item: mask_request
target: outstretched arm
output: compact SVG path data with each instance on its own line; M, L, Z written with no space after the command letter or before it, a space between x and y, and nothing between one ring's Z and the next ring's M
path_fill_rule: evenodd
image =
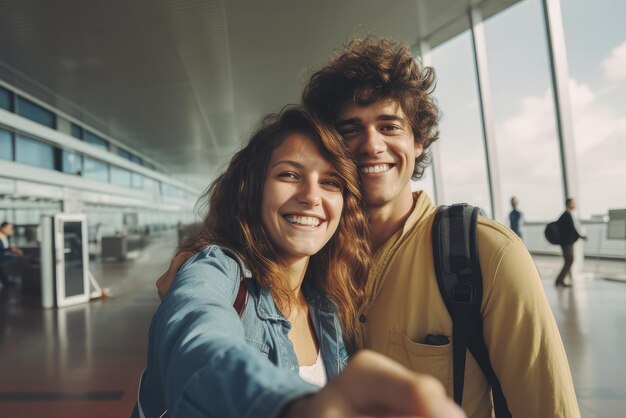
M169 401L181 398L180 409L169 412L187 417L203 415L190 415L195 402L189 404L189 400L197 399L202 402L208 398L207 394L226 389L218 402L237 409L236 415L247 413L251 416L259 416L273 410L272 418L279 413L281 418L339 418L378 417L463 418L464 414L446 395L442 385L432 377L414 373L382 355L369 351L361 351L352 358L346 369L319 391L303 381L291 371L280 369L265 359L260 359L243 344L237 342L231 349L225 350L226 345L233 344L235 334L239 335L241 324L230 304L223 302L220 309L229 317L228 334L218 333L209 338L205 353L209 363L218 366L197 368L192 354L183 355L188 367L168 365L172 355L180 356L181 347L163 346L159 339L167 338L177 328L194 328L193 323L205 323L199 318L181 323L173 321L166 327L151 330L153 348L160 346L157 350L162 372L174 388L166 391ZM191 273L186 267L181 273L164 305L172 305L177 298L194 298L199 294L189 279L200 272ZM167 272L162 275L157 285L160 294L163 298L174 283L177 272L191 255L185 254L174 258ZM237 373L246 373L245 380L253 390L243 392L239 386ZM217 357L210 355L211 350L223 350L225 355ZM217 268L202 263L193 269ZM235 296L227 293L218 297L227 300ZM194 356L201 347L196 346ZM235 363L226 362L226 357ZM264 398L264 402L258 402L259 398ZM234 367L224 367L234 363Z
M442 385L433 377L412 372L386 357L372 351L362 350L353 357L345 370L315 395L298 400L286 408L280 418L329 418L390 417L451 418L462 418L466 415L448 398Z

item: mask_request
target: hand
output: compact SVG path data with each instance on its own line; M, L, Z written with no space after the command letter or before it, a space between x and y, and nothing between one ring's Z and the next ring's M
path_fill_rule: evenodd
M180 268L193 254L188 252L183 252L175 255L170 264L167 271L162 274L156 281L157 292L161 300L163 298L172 285L177 273Z
M23 251L20 248L16 247L11 247L9 251L16 255L21 256L23 255Z
M463 411L448 398L442 385L433 377L414 373L384 356L368 350L362 350L353 356L345 370L314 395L294 401L284 411L280 418L359 418L370 417L389 418L393 417L436 418L465 418Z

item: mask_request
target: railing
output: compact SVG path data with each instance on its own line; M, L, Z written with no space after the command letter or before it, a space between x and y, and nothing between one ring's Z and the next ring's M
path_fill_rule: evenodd
M584 256L626 259L626 240L607 239L607 223L602 221L583 221L581 227L582 233L588 237L588 241L584 241ZM522 227L523 238L530 252L534 254L561 254L560 246L549 244L544 235L544 230L547 223L543 222L527 222Z

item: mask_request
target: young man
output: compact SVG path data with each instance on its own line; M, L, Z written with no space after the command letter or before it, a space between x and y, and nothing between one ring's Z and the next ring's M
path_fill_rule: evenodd
M313 75L303 94L303 103L336 126L360 168L372 232L375 256L359 318L360 326L357 345L383 353L412 370L433 375L443 383L448 393L452 395L452 344L432 345L426 343L427 336L433 334L452 337L452 322L439 291L433 263L431 232L436 209L424 192L411 193L411 179L420 179L428 158L427 149L437 138L438 109L432 96L434 81L433 69L421 67L413 58L408 45L397 45L388 40L370 38L351 42L342 53ZM560 335L533 262L522 241L508 229L490 219L479 217L477 232L480 263L483 278L482 319L490 361L502 387L509 409L514 417L580 417L569 368ZM467 353L462 407L470 418L487 418L492 416L492 404L489 386L473 357Z
M564 262L563 266L555 282L555 286L570 287L572 279L571 274L571 270L574 260L574 244L580 237L586 241L587 237L580 234L577 229L573 217L571 213L576 209L576 201L572 198L567 198L565 203L566 209L557 221L559 232L561 239L561 245ZM570 277L570 283L566 285L565 280L566 275Z

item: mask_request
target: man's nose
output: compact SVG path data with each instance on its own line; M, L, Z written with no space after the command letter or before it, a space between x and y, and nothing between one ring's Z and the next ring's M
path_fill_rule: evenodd
M375 127L369 127L363 131L362 141L360 142L359 152L363 154L371 155L375 155L382 152L386 149L386 144L382 135Z

